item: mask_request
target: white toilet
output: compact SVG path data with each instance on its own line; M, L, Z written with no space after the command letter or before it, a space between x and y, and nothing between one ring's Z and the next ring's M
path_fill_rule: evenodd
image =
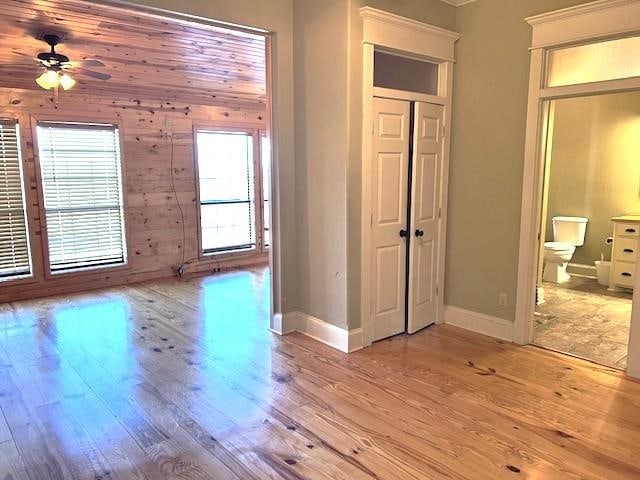
M554 238L554 242L544 242L544 256L543 281L558 283L565 283L572 277L566 272L567 266L573 255L577 246L582 246L584 242L586 227L588 219L583 217L579 217L557 216L552 219Z

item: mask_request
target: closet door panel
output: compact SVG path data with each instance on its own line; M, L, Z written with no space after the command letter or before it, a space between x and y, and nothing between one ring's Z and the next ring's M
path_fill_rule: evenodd
M435 322L437 303L436 298L437 254L438 248L437 242L440 225L438 211L441 180L441 163L443 147L442 133L443 129L444 110L442 106L418 102L415 105L415 114L413 141L414 155L411 184L411 232L408 293L409 297L408 332L413 333Z
M373 247L371 290L373 294L372 303L373 341L404 332L405 327L406 257L406 238L399 234L407 225L408 176L408 162L410 123L410 102L375 98L374 103L374 110L372 174L374 181L372 225Z

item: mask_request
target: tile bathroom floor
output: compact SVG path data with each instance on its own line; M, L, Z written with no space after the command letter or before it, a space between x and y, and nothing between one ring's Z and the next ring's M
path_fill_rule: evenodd
M543 284L545 303L536 307L533 343L544 348L565 353L604 365L621 369L626 369L629 330L632 302L632 292L610 292L606 287L599 285L595 279L573 275L568 283L561 285L546 282Z

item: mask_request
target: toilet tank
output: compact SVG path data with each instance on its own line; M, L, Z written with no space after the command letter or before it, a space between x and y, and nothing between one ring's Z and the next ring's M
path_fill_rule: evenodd
M559 242L568 243L575 246L582 246L584 243L585 236L588 219L583 217L556 216L552 218L554 237L554 241Z

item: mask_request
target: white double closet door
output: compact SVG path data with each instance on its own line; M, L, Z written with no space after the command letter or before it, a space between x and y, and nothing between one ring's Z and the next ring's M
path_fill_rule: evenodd
M437 272L439 227L439 207L443 121L443 105L379 98L374 98L374 110L372 184L373 189L372 222L372 305L373 341L405 332L413 333L435 322L437 307Z

